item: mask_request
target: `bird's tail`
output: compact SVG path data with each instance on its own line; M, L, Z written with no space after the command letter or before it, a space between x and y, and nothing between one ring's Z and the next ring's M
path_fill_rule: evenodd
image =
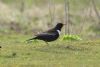
M32 40L36 39L36 37L32 38L31 38L25 41L30 42Z

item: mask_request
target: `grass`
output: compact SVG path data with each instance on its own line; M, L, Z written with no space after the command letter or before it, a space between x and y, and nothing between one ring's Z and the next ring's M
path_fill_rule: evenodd
M0 50L0 67L98 67L100 66L99 62L100 62L99 58L100 60L100 40L89 41L85 41L69 42L65 42L64 40L64 42L60 40L55 41L51 43L48 43L51 45L47 46L45 43L45 42L40 41L38 42L26 43L25 40L26 40L30 37L32 36L20 35L7 35L3 36L5 35L0 35L0 46L2 46L2 48Z
M100 67L100 44L100 40L84 41L86 40L80 41L70 42L58 40L48 44L51 44L48 46L42 41L27 43L24 41L30 38L32 37L28 35L10 34L9 33L5 35L1 34L0 35L0 46L3 48L0 48L0 67ZM21 13L19 13L19 9L21 5L20 2L21 4L20 0L2 0L4 5L7 6L8 6L1 10L1 15L2 15L0 20L1 26L1 32L8 32L8 28L6 24L9 20L9 23L12 19L14 13L14 18L21 26L23 30L24 27L31 27L25 22L32 22L32 27L37 28L35 27L40 27L34 24L37 20L37 23L40 23L40 19L43 23L45 21L41 20L41 15L43 15L46 20L49 19L44 16L49 16L49 14L46 14L44 13L48 11L44 9L48 9L46 2L46 0L26 0L25 2L26 6L25 7L25 11L26 11L23 17ZM91 24L91 21L88 21L91 20L93 20L95 17L88 19L87 15L85 21L82 21L85 19L81 16L83 16L84 12L84 10L88 10L89 6L89 0L70 0L70 10L72 22L75 22L73 23L79 25L77 26L73 29L74 32L74 30L78 32L78 31L74 29L80 25L77 24L84 22L86 22L83 27L87 28L89 25L87 24ZM37 10L30 7L34 5L41 5L36 8L40 9L38 11L39 15L35 14L34 10ZM57 3L63 5L63 0L55 0L56 4L55 5L58 6ZM99 2L100 0L96 0L96 5L99 11L100 8L99 5L100 5ZM60 10L63 10L65 8L60 7ZM27 15L27 10L28 12L31 15ZM44 8L42 13L41 11L44 6ZM11 16L11 18L8 18L8 16ZM14 5L16 7L11 7ZM77 13L80 13L78 16ZM2 23L5 23L3 26ZM41 27L43 28L42 24ZM41 6L42 4L43 6L43 7ZM60 12L62 13L64 11ZM92 21L93 23L95 22L93 21ZM80 29L80 28L81 27L77 28ZM12 32L10 31L9 31L10 33ZM81 32L84 33L84 32L85 31ZM40 10L40 14L39 12ZM58 10L57 12L59 12ZM81 14L82 12L83 14ZM88 14L87 12L86 14ZM39 18L37 17L39 16ZM87 18L88 20L86 20ZM26 28L25 29L26 32ZM30 9L32 10L29 10ZM33 13L30 13L31 12ZM59 16L59 13L58 14ZM31 20L33 21L30 21ZM27 25L29 26L26 26Z

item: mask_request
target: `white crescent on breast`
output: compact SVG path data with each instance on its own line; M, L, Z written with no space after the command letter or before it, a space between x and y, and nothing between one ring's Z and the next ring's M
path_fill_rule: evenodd
M60 36L61 31L59 30L57 30L57 31Z

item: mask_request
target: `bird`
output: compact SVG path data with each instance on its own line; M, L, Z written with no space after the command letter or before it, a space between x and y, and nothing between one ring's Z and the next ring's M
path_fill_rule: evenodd
M49 41L50 42L57 40L59 38L61 31L62 28L64 24L62 23L57 23L57 24L54 28L50 29L49 30L36 35L34 35L36 36L32 38L27 40L27 41L36 40L44 40L42 41L46 42L47 45Z

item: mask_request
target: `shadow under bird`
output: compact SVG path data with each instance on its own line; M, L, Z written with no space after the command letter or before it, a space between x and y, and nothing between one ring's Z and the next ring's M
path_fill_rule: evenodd
M58 40L58 38L60 35L61 30L64 24L62 23L58 23L55 27L45 32L43 32L39 34L38 34L34 37L30 39L26 40L28 41L35 40L42 40L46 42L48 44L47 42L55 41L57 38Z

